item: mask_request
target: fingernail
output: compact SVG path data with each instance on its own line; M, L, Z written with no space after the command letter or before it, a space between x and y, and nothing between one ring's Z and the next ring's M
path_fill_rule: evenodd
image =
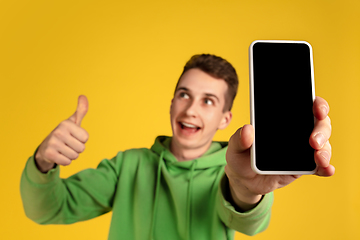
M328 110L326 106L322 106L321 108L323 112L327 115L328 114Z
M325 142L325 138L323 134L321 133L319 133L314 136L316 137L314 137L316 142L318 143L319 147L323 147L323 146Z
M331 160L330 159L330 158L329 154L325 151L323 152L321 152L320 155L327 161Z

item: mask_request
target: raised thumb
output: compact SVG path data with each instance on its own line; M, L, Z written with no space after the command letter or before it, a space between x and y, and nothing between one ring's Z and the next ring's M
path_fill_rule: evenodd
M88 101L86 96L82 95L81 94L78 98L78 103L76 111L69 119L79 126L80 126L82 121L86 114L88 110Z

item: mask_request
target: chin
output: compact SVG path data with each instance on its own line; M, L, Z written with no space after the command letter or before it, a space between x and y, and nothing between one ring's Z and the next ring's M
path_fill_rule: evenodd
M196 145L198 145L198 141L195 139L191 139L183 137L178 137L180 136L173 135L173 139L178 147L180 147L184 149L191 149L196 148Z

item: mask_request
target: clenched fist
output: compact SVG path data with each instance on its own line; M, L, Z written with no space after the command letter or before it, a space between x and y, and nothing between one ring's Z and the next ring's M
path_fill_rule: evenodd
M74 160L78 158L79 154L85 150L85 144L87 141L89 136L87 132L81 127L81 123L87 112L88 108L88 101L86 96L81 95L78 99L78 103L77 108L74 114L69 118L61 122L45 139L41 144L38 149L35 155L35 159L38 169L42 172L46 172L53 168L55 164L61 165L65 166L70 164Z

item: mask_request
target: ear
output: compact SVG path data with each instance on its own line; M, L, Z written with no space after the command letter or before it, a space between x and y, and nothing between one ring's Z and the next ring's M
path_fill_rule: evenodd
M171 111L174 99L171 100L170 111L170 115L171 113Z
M221 120L219 125L218 128L218 129L222 130L226 128L230 123L232 119L232 112L230 111L228 111L224 113L222 120Z

